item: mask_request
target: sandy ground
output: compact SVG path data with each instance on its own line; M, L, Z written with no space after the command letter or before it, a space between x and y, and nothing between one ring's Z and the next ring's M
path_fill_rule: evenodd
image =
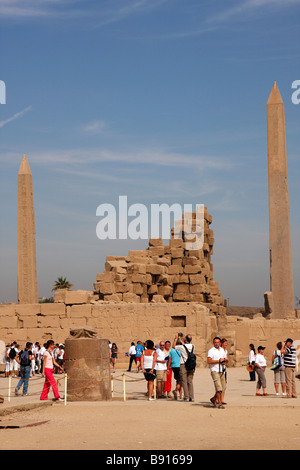
M146 387L142 374L126 373L126 385L127 401L122 401L122 370L118 370L114 376L115 399L109 402L68 402L66 407L63 402L51 405L52 394L48 396L50 406L3 415L5 411L14 410L17 405L38 405L40 392L43 381L39 379L33 379L30 385L31 397L12 397L11 402L0 405L0 426L25 426L47 421L37 426L0 429L0 449L28 450L33 449L47 450L51 449L70 450L103 450L107 451L138 450L248 450L283 449L298 450L300 446L300 399L288 399L274 394L273 372L267 371L267 377L269 397L255 397L255 383L249 381L249 375L243 367L228 370L228 387L225 400L228 404L223 411L211 406L209 399L214 392L209 369L197 369L194 381L195 389L195 403L189 403L167 399L149 402L144 394ZM0 394L8 386L8 380L1 376L0 381ZM300 381L297 380L297 390L300 395ZM59 387L63 390L63 380ZM13 379L13 388L17 380Z

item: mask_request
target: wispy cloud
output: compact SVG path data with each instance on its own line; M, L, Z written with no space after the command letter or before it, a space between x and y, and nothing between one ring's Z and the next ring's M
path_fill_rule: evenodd
M31 105L21 111L15 114L11 117L5 120L0 121L0 128L4 127L7 124L14 121L15 120L22 116L29 111L32 107Z
M82 130L87 133L90 134L96 135L99 134L103 134L107 129L107 123L103 120L98 120L94 121L82 126Z
M75 18L89 17L98 22L97 27L102 26L122 21L135 14L144 14L156 8L170 0L114 0L114 3L109 0L103 0L95 2L87 0L0 0L0 16L12 19L42 19Z
M225 9L212 16L208 17L205 22L209 24L225 23L235 18L245 17L245 15L256 12L261 11L263 7L277 7L282 9L288 7L293 4L300 4L300 0L248 0L241 2L240 0L236 6Z
M166 167L181 167L192 166L196 169L202 171L211 169L216 170L222 170L231 169L237 163L223 157L215 157L203 155L190 155L179 153L170 152L163 149L133 149L129 151L115 151L103 149L83 149L54 150L54 151L31 153L30 160L40 164L67 164L80 165L90 163L99 163L103 162L112 163L119 163L141 165L152 165Z

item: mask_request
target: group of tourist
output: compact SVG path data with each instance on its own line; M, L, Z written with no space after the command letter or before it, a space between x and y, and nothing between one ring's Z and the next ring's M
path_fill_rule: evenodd
M276 395L279 396L279 389L281 384L282 395L288 398L297 398L295 379L295 374L297 355L292 338L287 338L286 341L278 342L272 356L272 366L271 368L274 372L274 385ZM256 397L257 396L268 396L265 372L267 365L266 359L264 355L265 347L263 346L259 346L256 353L254 345L250 343L249 347L250 349L248 361L248 368L250 376L250 381L256 381L255 374L257 375ZM264 391L261 395L260 390Z
M56 400L59 401L61 400L53 373L64 371L64 345L55 344L53 340L48 340L41 348L38 342L35 343L27 342L23 350L19 350L20 346L15 342L7 346L6 357L6 363L5 376L21 377L15 389L15 395L18 395L22 387L22 396L28 396L29 379L37 373L45 377L45 381L40 400L46 400L51 386Z
M20 366L17 359L20 349L20 345L15 341L11 344L6 346L6 354L5 377L13 376L15 377L19 376ZM36 343L32 343L31 349L32 353L31 366L31 376L35 376L37 374L42 374L43 361L43 357L46 350L46 343L44 343L42 347L39 342L34 342ZM55 360L59 365L64 367L65 359L65 354L64 345L56 343L53 350L53 356ZM55 366L54 373L60 373L60 369Z
M158 399L167 398L181 399L187 402L194 401L194 390L193 381L196 365L196 357L194 353L195 346L192 342L191 334L183 337L182 333L177 333L173 341L161 341L155 346L153 340L148 340L144 343L138 341L136 345L132 342L129 349L129 353L130 358L128 371L130 373L133 361L135 361L137 372L142 371L147 382L147 388L148 400L153 400L154 384L155 379L157 384L156 395ZM176 384L172 395L172 378L173 374Z

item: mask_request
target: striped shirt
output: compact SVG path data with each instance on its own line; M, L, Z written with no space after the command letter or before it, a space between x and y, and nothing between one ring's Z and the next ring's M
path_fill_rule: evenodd
M296 366L296 350L294 346L289 347L291 348L286 348L286 352L284 355L284 366L287 367L291 367L295 368Z

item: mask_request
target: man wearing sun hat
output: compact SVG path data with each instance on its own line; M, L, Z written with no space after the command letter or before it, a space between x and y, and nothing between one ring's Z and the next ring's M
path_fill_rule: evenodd
M293 345L293 341L291 338L287 338L287 339L284 343L283 349L286 380L286 384L287 398L297 398L295 378L296 358L297 356L295 347Z

